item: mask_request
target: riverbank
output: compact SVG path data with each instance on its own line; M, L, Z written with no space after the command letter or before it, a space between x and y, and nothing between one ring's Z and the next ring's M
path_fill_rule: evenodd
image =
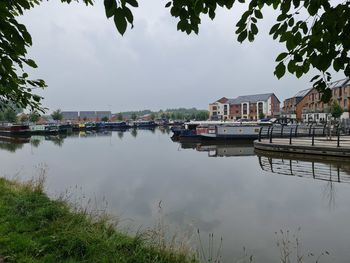
M43 190L43 184L41 180L34 182L21 183L0 178L0 262L120 262L184 263L189 262L193 263L197 261L182 253L153 246L141 235L134 237L118 232L105 216L92 216L84 210L73 210L67 202L62 200L50 200Z

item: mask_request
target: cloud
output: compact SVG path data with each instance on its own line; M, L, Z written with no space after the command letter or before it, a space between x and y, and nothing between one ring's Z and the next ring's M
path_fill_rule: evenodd
M239 44L234 34L236 22L243 10L244 5L232 10L219 10L215 21L204 18L198 35L189 35L176 31L176 19L170 16L162 1L143 1L135 11L135 28L128 31L124 37L118 35L112 20L106 20L102 3L96 2L94 8L75 3L68 5L50 1L43 3L29 12L21 19L28 27L33 36L34 45L30 50L30 55L37 60L39 67L33 74L46 80L49 86L42 94L45 98L44 105L52 109L60 108L64 110L108 110L117 111L137 109L161 109L179 107L188 107L207 108L208 103L222 96L233 97L240 95L256 93L275 92L280 99L292 96L298 91L308 87L311 74L299 80L292 76L288 76L279 81L273 75L275 64L274 60L278 53L283 50L283 46L273 41L268 35L269 28L273 22L273 12L267 9L266 19L259 24L261 33L254 43Z

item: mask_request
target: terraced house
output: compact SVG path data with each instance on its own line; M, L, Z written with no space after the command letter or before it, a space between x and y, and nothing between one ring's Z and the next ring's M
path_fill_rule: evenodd
M321 96L316 89L312 88L304 90L299 92L293 97L284 100L282 111L282 116L284 117L293 118L302 121L310 121L323 122L327 120L328 116L330 116L330 107L332 102L335 101L341 106L344 111L342 118L348 118L350 106L350 79L346 78L334 82L329 85L332 91L332 98L330 103L324 104L321 100Z
M224 97L210 104L209 105L209 115L210 119L215 120L234 120L243 119L256 120L262 117L278 117L280 114L280 102L274 93L267 93L265 94L260 94L240 96L236 98L231 99Z

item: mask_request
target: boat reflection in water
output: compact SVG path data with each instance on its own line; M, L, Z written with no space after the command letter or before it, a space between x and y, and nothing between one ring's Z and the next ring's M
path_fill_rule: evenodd
M108 137L112 137L112 131L108 130L106 131L90 131L74 132L68 135L67 134L45 135L33 135L29 137L27 136L24 137L20 136L0 136L0 150L4 150L14 152L17 150L22 149L24 144L30 143L31 146L35 148L39 147L43 141L51 141L55 145L61 147L63 144L65 139L70 138L89 138L104 137L102 136ZM123 133L120 130L119 133Z
M295 154L277 153L255 150L257 155L261 169L270 173L284 175L321 180L331 182L346 183L350 183L350 163L348 159L333 157L316 156Z
M30 142L30 138L28 137L22 137L18 136L14 137L10 136L0 136L0 150L5 150L11 152L16 152L16 150L20 149L24 146L23 145Z
M253 143L251 141L245 142L217 142L210 141L206 142L181 142L180 144L182 149L193 149L199 152L207 152L209 157L222 157L245 156L251 156L255 155Z

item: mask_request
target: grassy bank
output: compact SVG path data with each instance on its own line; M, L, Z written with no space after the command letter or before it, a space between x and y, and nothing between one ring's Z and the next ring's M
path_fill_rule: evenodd
M103 217L93 217L82 211L73 211L65 201L57 200L50 200L43 191L41 183L21 183L0 179L0 261L11 262L127 262L138 263L149 262L156 263L165 262L171 263L198 262L193 259L189 260L186 255L154 246L145 240L142 236L131 237L116 231L113 225L109 224L107 219Z

